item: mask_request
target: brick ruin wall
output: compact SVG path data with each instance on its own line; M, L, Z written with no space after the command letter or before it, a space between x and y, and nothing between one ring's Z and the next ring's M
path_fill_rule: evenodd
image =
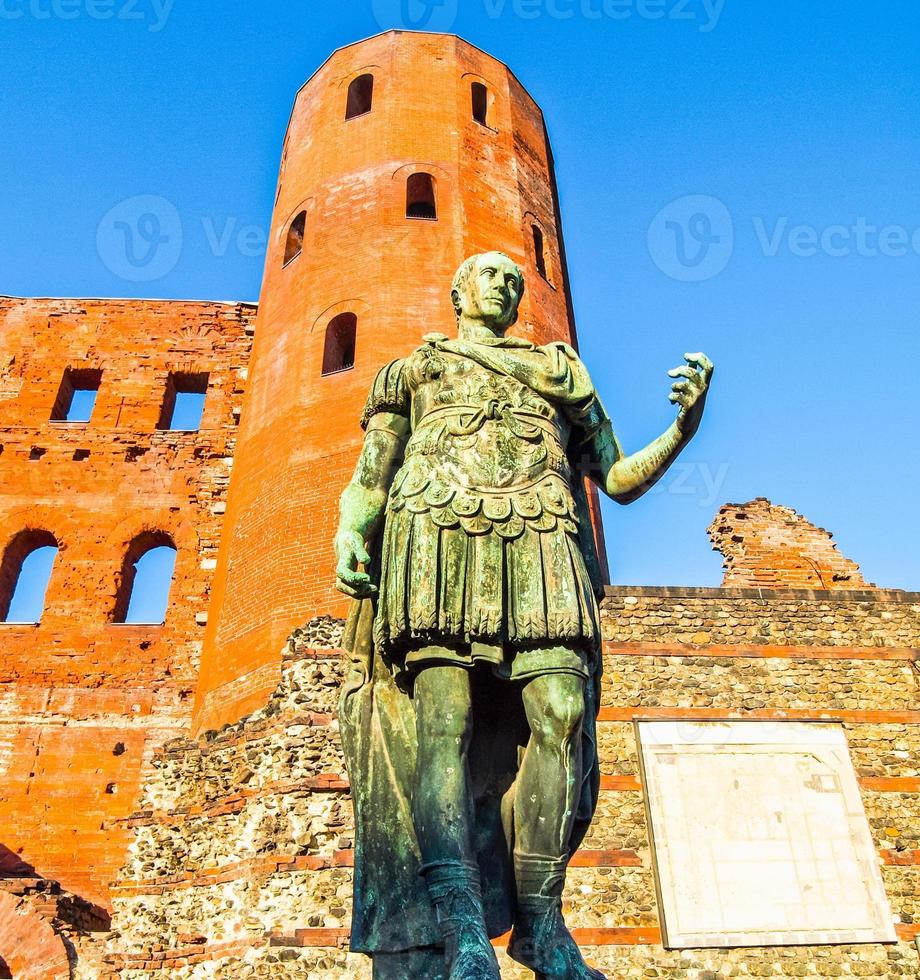
M605 681L599 732L603 779L596 821L571 867L566 897L567 916L589 959L613 977L689 978L839 976L915 977L920 969L916 945L920 919L920 715L917 709L920 596L901 592L642 588L610 588L603 604ZM279 688L263 711L198 741L176 740L158 756L142 809L125 823L134 834L127 863L114 887L114 929L106 956L107 969L122 980L274 977L369 978L369 961L346 950L351 898L352 816L335 715L342 669L334 622L318 621L288 642ZM648 830L633 720L664 715L669 718L828 719L843 723L900 939L898 944L668 951L662 947ZM500 954L505 978L532 976Z
M725 572L723 585L727 587L790 587L827 590L873 588L863 578L857 564L840 553L827 530L815 526L791 508L773 504L765 498L758 498L745 504L725 504L719 511L709 529L714 549L722 553Z
M129 836L120 820L137 809L154 750L188 728L251 342L255 307L234 304L99 300L25 300L2 298L0 310L0 556L19 532L40 529L52 533L59 545L40 625L0 624L0 875L54 880L104 911L109 905L108 885L123 862ZM112 622L118 584L129 542L148 530L169 533L178 551L166 622L159 626L126 626ZM169 372L209 373L202 426L196 433L157 429ZM66 368L102 371L101 383L91 420L85 424L50 421L64 373Z

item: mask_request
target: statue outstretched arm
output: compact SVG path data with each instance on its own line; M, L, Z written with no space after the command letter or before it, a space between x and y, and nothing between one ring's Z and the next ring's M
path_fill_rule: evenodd
M678 418L664 433L647 446L633 454L623 456L608 419L594 435L593 448L601 470L599 484L606 494L619 503L626 504L638 499L662 477L698 429L714 369L712 362L704 353L685 354L688 365L670 370L669 376L676 379L668 399L679 406Z
M372 416L368 424L364 444L353 477L341 496L339 527L335 540L337 585L338 590L354 598L366 598L375 594L377 590L367 572L358 570L358 565L366 565L371 559L366 547L378 530L385 511L389 488L396 471L401 464L406 440L409 432L409 422L401 416L384 412Z

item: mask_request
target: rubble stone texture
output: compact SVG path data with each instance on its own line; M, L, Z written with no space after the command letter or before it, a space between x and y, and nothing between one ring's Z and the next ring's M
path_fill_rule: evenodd
M828 590L870 588L864 581L857 564L841 555L827 530L816 527L791 508L775 505L765 498L758 498L745 504L725 504L708 530L715 549L723 554L725 573L722 585L728 587L773 587L781 583L787 587Z
M605 688L599 728L603 783L596 819L570 871L566 896L567 916L589 958L612 977L911 977L920 969L916 946L920 864L920 713L917 708L920 596L894 592L830 592L679 589L609 589L602 608L605 626ZM351 894L351 813L333 713L342 666L334 625L325 619L297 632L285 648L281 683L265 708L202 739L173 741L156 759L145 808L129 821L136 837L114 891L114 914L107 966L125 980L158 977L370 977L368 962L346 951ZM807 719L839 720L846 732L900 940L896 945L827 946L670 952L662 949L652 858L633 723L639 717ZM503 975L513 979L531 976L501 954ZM767 623L783 624L775 633L764 630Z

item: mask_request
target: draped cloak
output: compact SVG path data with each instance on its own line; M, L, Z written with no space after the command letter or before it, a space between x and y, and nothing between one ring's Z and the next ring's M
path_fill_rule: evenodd
M383 543L395 496L392 492L382 534L370 546L372 560L368 571L379 580L380 598L353 601L343 640L350 662L340 701L339 721L355 812L355 863L351 950L370 954L402 951L438 944L442 939L420 875L421 860L413 823L412 796L417 753L416 723L410 672L406 670L405 653L380 626L389 578L380 574ZM378 411L406 416L415 432L422 421L419 391L459 357L473 372L484 370L499 383L511 379L523 393L511 404L492 398L490 408L469 404L459 409L461 433L477 425L472 416L504 417L510 428L527 421L528 411L545 402L565 418L565 458L555 474L563 473L572 507L557 511L575 541L593 592L599 594L602 586L584 482L585 460L594 459L587 443L608 420L584 365L570 346L558 342L540 348L515 338L499 338L490 343L453 340L434 333L410 357L386 366L377 377L362 419L364 428ZM512 860L515 780L529 731L517 685L477 670L472 679L473 732L469 755L473 849L481 872L486 921L490 936L502 935L513 925L515 902ZM600 779L596 735L602 665L593 595L594 616L582 731L582 778L568 854L574 853L586 833L596 806ZM496 534L491 526L471 526L470 534ZM435 642L435 636L419 634L419 642ZM443 502L443 494L434 493L434 506ZM398 472L392 486L407 478ZM499 643L502 637L481 637Z

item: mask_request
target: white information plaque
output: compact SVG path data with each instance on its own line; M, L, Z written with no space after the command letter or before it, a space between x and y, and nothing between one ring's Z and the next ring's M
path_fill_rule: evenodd
M781 722L649 722L637 722L665 947L680 948L891 942L898 940L879 869L880 858L873 843L842 726L836 724Z

